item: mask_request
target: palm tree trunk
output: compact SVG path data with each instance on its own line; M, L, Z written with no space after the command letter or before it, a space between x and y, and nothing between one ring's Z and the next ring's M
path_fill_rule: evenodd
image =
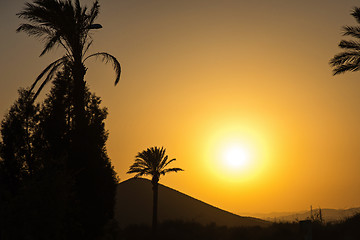
M86 140L85 133L86 129L85 110L85 95L85 84L84 77L86 72L86 68L82 63L79 56L78 58L79 60L74 61L74 65L72 66L73 84L74 89L72 98L74 110L73 128L72 145L71 156L69 165L74 172L78 172L82 167L86 166L85 163L86 155L85 157L86 147Z
M152 231L154 239L155 239L157 231L157 219L158 201L158 182L154 181L153 182L153 210L152 227Z
M86 69L84 65L83 65L80 60L79 62L75 62L72 70L74 79L74 93L73 99L75 119L74 118L75 129L78 129L84 126L85 118L85 103L84 99L85 89L85 83L84 78L86 71Z

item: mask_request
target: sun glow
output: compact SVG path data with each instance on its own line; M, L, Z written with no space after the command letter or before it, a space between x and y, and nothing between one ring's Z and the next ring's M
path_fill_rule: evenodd
M222 155L223 160L225 165L230 168L238 169L246 167L249 163L251 156L249 151L243 147L239 145L235 144L232 144L224 149Z
M225 183L237 183L253 181L260 181L266 174L266 169L268 169L269 150L262 132L256 131L252 128L246 128L240 125L236 125L224 124L225 126L220 127L211 134L207 140L207 149L204 162L213 176Z

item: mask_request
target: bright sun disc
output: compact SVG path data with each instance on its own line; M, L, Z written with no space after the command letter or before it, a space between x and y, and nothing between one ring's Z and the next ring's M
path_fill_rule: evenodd
M250 158L250 154L249 151L240 146L235 146L230 146L224 149L223 156L224 163L228 166L227 167L239 169L240 168L246 167L249 163Z
M207 151L205 152L204 163L211 174L221 183L234 184L247 183L250 181L257 181L263 176L265 176L265 171L268 167L269 152L266 139L262 134L262 131L255 131L253 128L247 127L245 123L241 124L237 123L225 122L227 123L218 123L219 127L214 130L207 138Z

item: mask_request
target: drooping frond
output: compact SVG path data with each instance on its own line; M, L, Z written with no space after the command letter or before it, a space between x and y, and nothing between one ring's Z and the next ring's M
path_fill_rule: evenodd
M64 61L59 63L55 65L54 66L49 72L44 80L38 89L34 96L34 100L35 100L45 85L49 82L54 78L55 73L57 73L59 69L65 65L67 63Z
M61 58L48 65L40 74L36 79L30 88L30 92L34 89L37 83L41 80L46 73L47 75L44 82L43 82L41 86L33 97L34 101L42 89L45 84L49 81L50 81L54 74L59 68L59 67L64 65L68 62L68 58L69 57L65 56Z
M104 62L106 63L111 62L112 64L116 74L115 84L116 86L119 81L121 72L121 68L120 64L116 58L110 54L109 54L105 52L97 52L99 53L92 54L85 58L84 61L84 62L88 59L92 57L99 58Z
M30 89L30 91L32 91L39 80L51 69L57 64L60 62L64 61L67 57L63 57L59 59L58 59L52 63L47 66L38 76L32 85Z

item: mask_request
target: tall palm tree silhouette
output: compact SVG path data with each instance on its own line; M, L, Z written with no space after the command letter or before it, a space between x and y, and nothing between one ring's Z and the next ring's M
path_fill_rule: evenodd
M152 178L151 182L153 186L153 210L152 225L153 233L156 234L157 224L158 186L158 183L161 175L164 175L169 172L173 172L184 171L180 168L165 168L171 163L177 159L173 159L169 160L168 155L164 155L166 150L162 147L160 148L156 147L152 147L140 152L136 155L135 164L131 165L129 171L126 173L136 173L135 177L150 175Z
M333 74L336 75L342 73L348 72L352 72L360 70L360 26L343 26L343 36L350 36L355 38L357 40L341 40L339 44L340 48L344 49L344 51L336 55L331 59L329 63L333 68ZM355 7L351 14L355 19L358 24L360 24L360 8Z
M104 174L106 167L98 169L106 164L101 157L91 155L88 146L94 142L91 133L85 107L86 103L86 84L84 79L87 69L84 62L93 57L98 58L105 62L111 62L116 73L115 86L120 78L121 66L115 57L105 52L99 52L92 54L87 53L93 42L90 31L101 28L95 21L99 13L99 2L95 0L90 8L81 6L79 0L33 0L33 3L26 3L24 9L18 13L18 17L27 21L18 27L17 32L24 32L43 41L45 45L40 55L41 57L57 46L64 48L65 55L53 62L44 69L36 79L30 89L30 93L40 83L33 97L34 100L46 84L56 77L57 73L66 69L70 70L68 83L72 89L70 98L72 115L71 120L70 144L67 146L66 169L71 176L72 201L77 210L74 217L83 230L77 232L82 236L78 239L91 239L96 237L106 220L110 218L112 206L107 208L101 203L111 200L114 196L113 192L102 195L98 192L102 185L115 190L115 179ZM93 179L95 184L89 184L89 179ZM90 218L95 216L99 216L95 220ZM109 210L109 214L102 212ZM92 207L96 210L91 212Z
M87 52L93 41L89 31L103 27L99 24L96 24L95 21L99 13L99 4L97 0L95 1L90 9L81 6L79 0L75 0L74 4L72 0L36 0L32 3L26 3L25 8L17 15L30 23L23 23L18 27L17 32L24 32L45 42L44 48L40 55L41 57L55 47L60 46L65 50L66 54L46 67L35 80L30 89L32 91L40 80L44 79L33 97L36 98L45 85L52 80L58 70L62 68L66 65L70 66L73 79L75 126L83 124L84 118L84 102L85 84L84 77L86 73L85 61L93 57L100 58L103 62L112 62L116 75L115 86L120 78L121 68L120 64L115 57L105 52L100 52L88 55Z

